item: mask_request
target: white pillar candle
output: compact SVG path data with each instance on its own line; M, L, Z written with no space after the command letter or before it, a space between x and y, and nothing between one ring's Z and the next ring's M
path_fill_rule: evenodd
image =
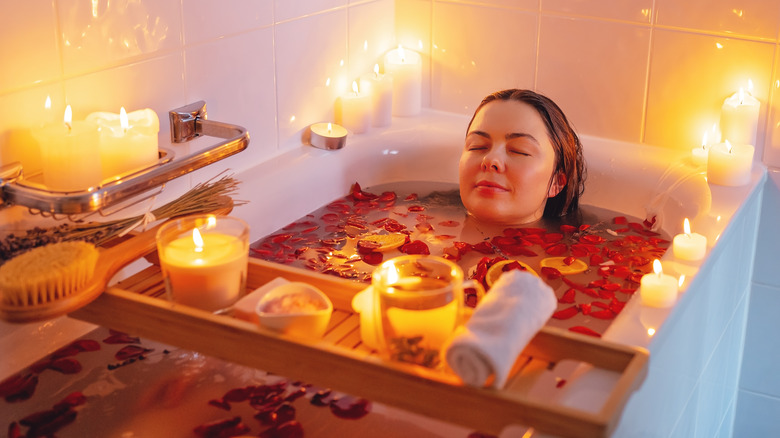
M206 226L191 229L182 237L161 237L159 233L171 233L180 234L181 230L166 231L163 227L158 234L158 250L162 269L167 288L173 300L178 303L210 311L215 311L228 307L238 300L245 286L248 258L248 229L243 229L241 234L236 235ZM230 220L232 218L213 218L214 222Z
M399 47L388 52L385 57L385 73L390 74L393 79L393 115L402 117L419 115L421 109L422 85L422 60L419 53L404 48L399 45Z
M93 122L87 121L72 121L72 108L67 105L63 122L51 124L33 132L33 135L39 143L41 152L41 165L44 185L49 189L55 191L78 191L99 186L102 179L99 149L99 134L97 125Z
M340 115L339 120L343 126L354 133L363 133L369 130L371 122L371 105L370 96L364 93L361 93L358 87L357 82L353 81L352 88L352 93L340 97L336 111L336 115Z
M722 106L720 127L721 127L722 138L727 139L734 144L740 144L755 145L757 128L760 109L760 102L749 93L745 93L741 87L738 92L727 98Z
M310 144L318 148L331 150L343 148L346 142L347 134L347 130L343 127L337 124L327 123L315 123L310 126Z
M104 179L119 179L122 175L149 167L155 164L159 159L158 144L159 120L155 112L149 108L126 113L123 106L118 114L103 112L93 113L87 116L87 120L95 121L100 127L100 153Z
M705 167L706 169L708 154L708 146L707 142L708 134L706 130L703 136L702 143L701 147L693 148L692 151L692 159L695 166L700 167Z
M678 292L678 279L669 275L663 274L661 263L657 258L653 263L654 273L648 273L641 278L640 289L640 295L642 304L646 306L658 308L665 308L673 306L676 301Z
M371 114L372 126L377 127L389 126L392 121L393 86L392 77L388 75L379 74L379 67L377 63L374 68L374 73L360 77L360 91L369 95L371 99Z
M750 181L754 151L754 147L750 145L738 144L732 145L727 138L725 142L710 146L707 164L707 178L708 182L719 185L730 186L739 186L747 184Z
M673 240L673 253L676 258L683 260L695 261L700 260L705 257L707 246L707 238L700 234L691 232L689 220L685 218L683 227L684 232L675 236Z

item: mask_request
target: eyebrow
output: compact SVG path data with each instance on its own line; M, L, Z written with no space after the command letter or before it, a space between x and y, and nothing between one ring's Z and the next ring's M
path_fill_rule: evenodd
M512 139L519 138L528 138L537 145L539 145L539 141L532 135L528 133L509 133L505 135L505 139L508 141ZM474 131L470 131L467 136L472 134L480 136L489 139L492 137L486 132L482 131Z

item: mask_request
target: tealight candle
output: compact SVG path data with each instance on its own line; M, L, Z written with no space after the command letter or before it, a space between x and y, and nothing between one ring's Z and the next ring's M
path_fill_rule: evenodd
M353 81L352 88L352 93L340 97L338 101L340 108L337 107L336 114L340 116L340 121L346 128L354 133L362 133L368 131L371 121L371 103L369 95L360 92L356 81Z
M754 151L754 147L750 145L732 145L728 139L725 142L710 146L707 164L707 179L710 183L727 186L739 186L747 184L750 181Z
M640 295L642 304L646 306L658 308L664 308L671 307L676 302L678 291L678 281L674 276L663 274L662 266L660 260L656 259L653 263L653 267L654 273L648 273L641 278L640 289Z
M217 311L228 307L238 300L245 288L248 259L248 225L238 218L209 216L186 217L169 223L160 228L157 235L157 244L161 267L167 291L171 299L178 303L210 311Z
M701 147L693 148L692 151L692 159L695 166L700 167L706 167L707 163L708 155L709 151L708 150L707 136L709 136L705 130L702 141Z
M125 174L153 166L159 159L158 144L159 120L156 113L150 109L137 110L127 114L123 106L118 114L103 112L93 113L87 116L87 120L95 121L100 128L100 153L103 175L104 179L117 179Z
M373 74L361 76L360 81L360 90L371 96L371 102L372 126L377 127L389 126L392 120L393 84L391 75L384 75L379 73L379 65L375 64Z
M98 186L102 180L99 150L99 134L97 125L90 121L72 121L72 108L68 104L62 123L53 123L33 132L33 136L39 142L41 153L41 165L44 185L49 189L55 191L79 191Z
M721 120L720 125L723 139L728 139L735 144L740 144L755 145L757 128L760 109L760 102L749 93L745 93L741 87L739 91L725 100L721 110Z
M393 115L402 117L409 116L415 116L419 114L421 109L422 61L419 53L406 49L399 45L397 49L392 50L387 53L385 57L385 72L389 74L393 77Z
M346 142L347 136L347 130L343 127L337 124L327 123L315 123L310 126L310 138L309 143L313 146L323 149L327 149L330 150L343 148Z
M675 236L673 240L673 253L676 258L683 260L695 261L700 260L705 257L707 246L707 238L700 234L691 232L690 224L688 218L685 218L683 228L684 232Z

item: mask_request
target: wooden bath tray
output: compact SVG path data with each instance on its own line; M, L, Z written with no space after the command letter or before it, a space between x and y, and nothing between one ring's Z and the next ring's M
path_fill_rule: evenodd
M312 341L281 336L248 322L166 301L159 267L152 266L109 289L89 305L70 314L74 318L282 375L453 423L496 435L506 426L514 424L532 427L539 431L566 437L603 437L611 434L630 395L644 380L648 357L645 351L550 327L543 328L527 347L515 366L516 372L508 389L494 390L463 386L455 376L431 371L422 367L382 360L359 342L359 317L351 311L351 298L366 285L303 270L250 258L247 284L248 290L252 290L277 277L314 284L331 297L335 309L327 332L322 340ZM528 394L540 372L565 359L589 363L596 368L615 372L618 378L601 409L595 413L565 406Z

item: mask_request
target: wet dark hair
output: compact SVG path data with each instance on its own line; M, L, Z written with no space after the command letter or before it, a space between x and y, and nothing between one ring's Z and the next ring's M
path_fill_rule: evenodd
M535 109L545 124L548 136L555 153L555 166L550 182L561 171L566 177L566 184L556 196L548 198L546 202L543 217L549 219L558 218L579 212L579 198L583 194L586 175L586 169L580 140L561 109L555 102L545 96L530 90L520 89L508 89L493 93L484 98L476 109L467 128L467 132L480 109L487 104L495 100L508 101L518 101L529 105Z

